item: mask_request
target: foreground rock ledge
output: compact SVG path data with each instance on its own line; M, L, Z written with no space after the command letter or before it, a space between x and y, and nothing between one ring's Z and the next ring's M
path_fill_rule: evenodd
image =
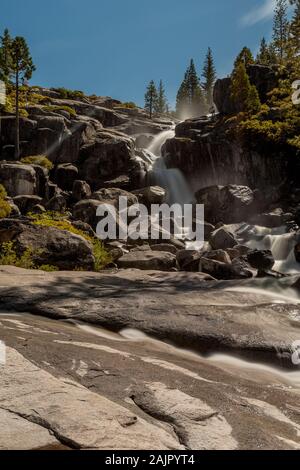
M118 331L124 328L133 328L160 339L166 339L178 345L203 353L219 351L230 351L236 354L279 364L284 356L288 355L290 364L291 343L300 339L300 304L278 303L275 293L268 296L256 293L235 291L238 282L227 282L207 281L207 276L201 273L170 273L155 271L123 270L112 273L69 272L49 273L38 271L27 271L3 266L0 270L0 311L23 311L56 319L74 319L107 328L112 331ZM241 286L255 287L254 282L239 281Z

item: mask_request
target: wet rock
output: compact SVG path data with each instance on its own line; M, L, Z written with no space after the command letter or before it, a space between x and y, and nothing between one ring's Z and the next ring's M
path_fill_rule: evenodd
M275 260L271 251L269 250L254 250L247 254L247 260L252 267L252 268L257 269L260 271L267 271L271 270L274 266L275 262Z
M295 247L294 252L296 260L296 261L300 263L300 243L298 243Z
M233 234L222 227L212 233L209 240L210 244L214 250L225 250L229 248L232 248L237 245L237 242Z
M72 196L74 200L78 202L85 199L90 199L92 194L91 188L90 187L87 182L79 180L75 180L73 184L72 192Z
M159 252L152 251L144 252L141 251L137 252L131 252L125 255L118 260L118 268L124 268L146 270L169 271L176 267L176 258L173 254L166 252Z

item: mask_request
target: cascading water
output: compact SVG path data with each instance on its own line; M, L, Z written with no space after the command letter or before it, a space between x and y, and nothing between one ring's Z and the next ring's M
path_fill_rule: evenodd
M282 273L291 275L300 273L300 265L296 260L294 250L295 246L300 238L295 232L287 233L286 231L286 227L281 227L273 229L258 226L254 226L248 233L248 240L246 241L241 237L240 241L252 249L266 250L270 250L272 253L276 262L274 268L277 271Z
M152 156L152 164L148 174L148 183L151 185L156 185L165 189L167 193L167 203L171 205L176 203L182 205L194 202L194 195L185 177L179 169L168 169L162 156L162 148L165 142L169 139L174 138L175 134L175 126L173 128L163 132L156 136L148 149L149 154Z

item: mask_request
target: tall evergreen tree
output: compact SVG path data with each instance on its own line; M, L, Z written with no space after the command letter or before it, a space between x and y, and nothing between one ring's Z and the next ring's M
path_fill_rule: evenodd
M231 92L231 96L235 104L236 108L239 112L249 112L253 114L259 111L261 103L260 102L258 92L255 86L250 83L249 77L247 73L245 64L241 61L236 63L232 76Z
M4 32L3 36L1 36L0 41L1 46L0 47L0 79L5 82L7 83L10 77L11 63L11 49L13 40L10 34L8 29L5 29Z
M149 112L150 119L152 119L153 115L153 113L157 107L158 95L157 89L154 81L152 80L151 80L147 88L145 96L145 110Z
M287 0L276 0L276 4L275 11L273 27L273 41L280 63L283 63L287 51L288 37L289 29L289 25L287 13L288 8L287 5Z
M235 61L234 67L236 67L239 63L243 63L247 69L247 66L252 64L255 62L254 59L253 55L251 51L248 47L244 47L237 57Z
M158 91L158 96L157 101L155 107L155 111L158 113L163 114L167 112L168 105L166 97L165 90L162 80L161 79L159 84Z
M260 64L263 65L268 65L269 63L269 50L268 45L265 38L263 37L260 44L260 49L257 55L256 61Z
M290 3L295 6L294 14L293 15L290 26L289 37L289 44L293 58L299 58L300 54L300 0L291 0Z
M15 159L18 160L20 155L20 144L19 121L19 93L20 85L26 81L30 80L35 69L31 55L27 44L25 38L21 37L17 37L13 39L9 48L8 71L8 75L14 84L16 91L15 107L16 119L15 150Z
M184 78L184 79L181 84L177 94L176 103L176 113L179 118L185 117L188 111L188 110L190 103L189 91L188 76L188 71L186 71Z
M192 59L189 66L187 70L183 81L179 89L177 96L177 113L180 118L185 117L194 117L199 116L207 112L207 107L205 97L198 77L193 59Z
M202 75L204 79L204 89L206 93L206 98L207 104L209 108L212 108L214 104L213 101L213 90L215 82L217 77L216 73L216 69L215 69L213 56L211 48L208 48L208 50L205 61L204 66L203 73Z

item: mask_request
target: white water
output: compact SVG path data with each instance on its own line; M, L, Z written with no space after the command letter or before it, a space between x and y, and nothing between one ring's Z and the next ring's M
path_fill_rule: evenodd
M171 205L176 203L182 205L194 202L194 195L185 177L179 169L167 169L164 159L161 156L163 144L169 139L174 138L175 134L174 128L170 129L171 130L164 131L155 137L148 149L148 151L152 156L152 166L148 175L148 180L150 184L159 186L166 190L167 194L167 203Z
M165 352L181 359L189 359L194 361L209 362L223 369L227 367L229 372L233 372L238 373L242 376L265 383L278 383L295 388L300 388L300 372L286 372L278 368L261 363L255 363L226 354L213 354L208 357L202 356L187 349L179 348L168 343L155 339L136 329L125 329L116 334L102 328L86 325L73 319L72 323L87 333L113 341L120 342L131 342L143 345L150 345L156 350L160 352Z
M274 270L282 273L291 275L300 273L300 263L297 262L295 257L294 250L295 246L300 239L295 232L286 233L286 227L281 227L273 229L258 226L254 226L251 231L251 240L246 242L241 238L241 243L246 245L253 249L266 250L271 250L276 262L274 268Z

